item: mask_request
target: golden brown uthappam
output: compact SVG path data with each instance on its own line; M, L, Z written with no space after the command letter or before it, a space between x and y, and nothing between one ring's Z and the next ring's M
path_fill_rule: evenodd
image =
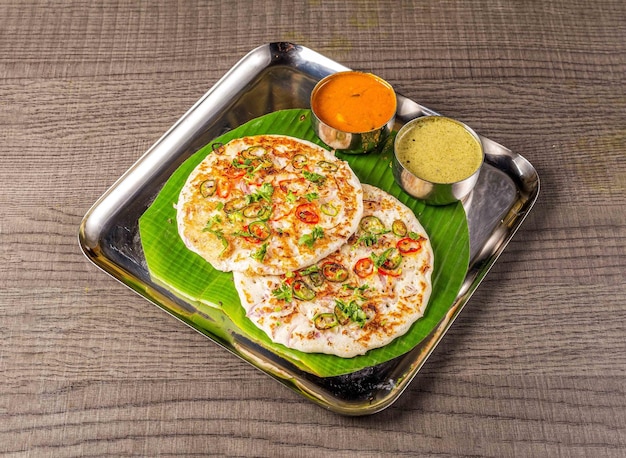
M354 233L361 218L363 208L361 184L346 162L337 158L330 152L310 142L291 137L274 135L261 135L240 138L218 146L193 170L181 191L177 205L177 223L180 236L188 248L201 256L219 271L246 271L251 273L278 275L297 270L314 263L336 250Z
M429 238L413 212L391 195L373 186L363 185L364 212L356 233L338 250L311 266L282 276L254 276L238 273L234 274L235 285L248 318L268 335L272 341L303 352L326 353L348 358L365 353L369 350L386 345L409 330L410 326L424 314L431 292L431 280L434 258Z

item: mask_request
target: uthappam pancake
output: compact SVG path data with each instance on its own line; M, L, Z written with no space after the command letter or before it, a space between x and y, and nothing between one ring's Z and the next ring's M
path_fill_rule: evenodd
M346 162L337 158L329 151L310 142L291 137L275 135L260 135L235 139L224 145L214 145L214 150L191 173L180 193L177 208L178 233L187 247L204 258L215 268L221 271L246 271L251 273L277 275L300 269L315 262L336 250L354 233L361 218L363 209L361 184Z
M388 193L369 185L363 185L364 212L356 233L338 250L311 266L282 276L252 276L235 272L234 281L247 317L273 341L303 352L331 354L346 358L366 353L370 349L381 347L407 332L412 324L424 314L431 292L431 276L434 264L433 251L427 234L412 211Z

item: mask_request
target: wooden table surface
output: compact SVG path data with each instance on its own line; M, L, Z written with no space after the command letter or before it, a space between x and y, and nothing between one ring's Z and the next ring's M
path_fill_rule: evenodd
M429 2L349 0L292 2L280 1L66 1L0 0L0 163L0 453L10 456L178 455L257 456L626 456L626 88L626 5L622 0L454 1ZM302 44L350 67L373 72L389 80L399 92L440 113L465 121L480 133L525 156L536 168L543 182L538 203L440 345L398 401L381 413L364 417L343 417L314 405L174 319L95 267L80 253L77 230L86 211L172 124L248 51L274 40Z

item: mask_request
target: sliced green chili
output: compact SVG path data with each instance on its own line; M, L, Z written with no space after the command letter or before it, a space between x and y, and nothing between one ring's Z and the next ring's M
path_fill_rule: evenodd
M313 286L318 288L323 285L324 281L324 278L322 274L318 271L319 272L313 272L308 275L310 281Z
M248 200L244 197L239 197L229 201L224 204L223 208L224 212L228 214L233 213L239 211L243 209L248 205Z
M291 162L294 168L298 169L302 169L308 161L307 157L305 155L301 154L296 154L293 158Z
M216 180L212 179L207 179L200 184L200 192L202 196L206 198L211 196L215 193L217 189L217 185Z
M327 161L319 161L318 163L317 161L317 166L327 172L333 172L338 170L338 166L337 165Z
M365 232L373 234L381 234L387 231L384 226L378 217L371 215L363 217L360 223L360 228Z
M327 262L322 265L322 274L328 281L335 282L343 282L348 278L349 274L348 270L342 265L338 263L334 262Z
M263 147L256 145L258 146L252 146L241 152L241 156L248 159L259 159L266 155L266 151Z
M380 267L381 267L387 270L393 270L399 267L403 259L402 255L399 250L395 248L390 249L385 251L385 259Z
M315 292L305 281L301 280L295 280L292 285L293 296L301 300L312 300L315 296Z
M406 236L407 232L407 227L405 223L399 220L395 220L392 224L392 231L395 235L399 237L403 237Z
M224 144L219 142L216 142L211 145L212 151L216 154L222 154L225 152L225 148Z
M331 203L325 203L320 206L320 210L325 214L332 217L337 216L339 212L339 208Z
M350 316L343 311L337 304L334 309L334 315L335 315L337 319L339 324L344 325L348 324L350 320Z
M332 328L339 324L338 320L334 313L318 313L313 319L314 324L317 330L324 330Z
M271 233L269 226L263 221L256 221L251 223L250 223L248 227L248 231L252 236L261 241L264 241L268 239Z
M243 214L246 218L263 220L267 220L271 212L271 206L265 205L260 202L254 202L243 209Z

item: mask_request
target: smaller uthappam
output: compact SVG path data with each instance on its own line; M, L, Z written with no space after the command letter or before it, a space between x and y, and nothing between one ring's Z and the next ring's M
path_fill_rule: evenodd
M245 271L250 273L278 275L297 270L314 263L336 250L354 233L361 218L363 209L361 184L346 162L337 158L329 151L310 142L291 137L275 135L261 135L235 139L224 145L214 145L214 150L191 173L181 191L176 205L178 232L185 245L220 271Z
M272 341L303 352L331 354L346 358L363 354L372 349L386 345L409 330L410 326L424 314L431 294L431 276L434 264L433 252L428 236L412 211L388 193L369 185L363 185L364 212L356 233L338 250L311 266L280 276L252 276L235 272L234 281L247 317L270 337Z

